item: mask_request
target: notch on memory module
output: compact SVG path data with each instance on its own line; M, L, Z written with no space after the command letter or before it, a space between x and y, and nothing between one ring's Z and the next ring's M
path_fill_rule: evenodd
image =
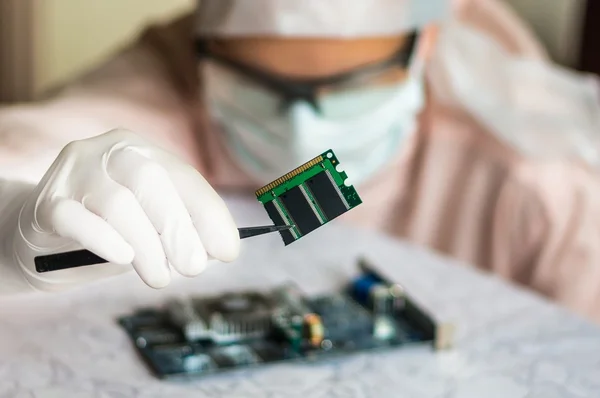
M272 221L277 225L296 225L289 230L280 232L285 245L292 243L330 221L362 203L361 199L352 185L346 185L347 174L343 171L339 171L339 162L331 149L327 151L256 191L257 198L263 205Z

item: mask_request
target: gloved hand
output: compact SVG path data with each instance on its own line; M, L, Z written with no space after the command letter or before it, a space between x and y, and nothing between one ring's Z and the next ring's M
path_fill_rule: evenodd
M123 130L114 130L105 134L84 140L72 142L64 148L20 210L11 248L11 256L34 287L43 290L59 290L95 279L128 271L133 267L145 283L154 288L165 287L170 281L170 266L184 276L197 276L206 266L209 256L222 261L233 261L239 254L239 235L235 224L225 204L204 178L192 167L179 160L173 155L148 143L133 133ZM73 250L85 248L106 259L111 263L38 274L35 270L34 257L44 254Z

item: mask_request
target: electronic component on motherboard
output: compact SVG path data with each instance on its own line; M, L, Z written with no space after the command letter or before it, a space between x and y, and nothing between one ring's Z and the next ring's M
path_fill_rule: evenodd
M312 313L305 315L304 320L305 330L306 330L305 334L310 342L311 345L316 347L320 346L323 341L324 337L324 330L320 315Z
M210 355L220 365L225 367L228 366L233 367L237 366L250 365L262 362L261 358L259 356L250 346L242 344L234 344L236 345L231 345L215 347L210 350Z
M205 338L210 338L210 330L208 325L200 316L194 307L192 300L188 299L184 299L180 300L174 300L166 304L168 315L173 323L179 327L180 327L182 332L188 340L193 341Z
M425 338L433 340L434 346L438 349L446 349L451 347L454 337L454 325L447 323L437 323L428 312L403 290L400 285L390 283L377 272L374 266L365 259L361 257L359 264L362 274L352 285L351 289L355 297L365 305L370 305L377 315L376 307L384 305L382 299L388 301L391 305L393 314L397 316L401 316L419 327ZM387 288L387 293L382 287Z
M321 317L312 310L308 305L306 299L298 287L292 284L286 284L274 290L273 293L274 301L278 303L279 310L274 320L278 328L295 347L300 348L305 341L313 347L319 347L323 340L323 329Z
M333 348L339 350L350 349L357 344L358 339L363 339L372 340L373 319L373 315L368 309L356 302L353 298L346 294L338 292L324 296L316 297L311 300L311 305L321 317L324 330L324 341L328 341L327 345L331 344Z
M362 203L361 199L353 186L347 184L347 174L339 169L339 162L333 151L329 150L286 174L256 191L257 198L263 205L272 221L277 225L296 225L289 230L280 232L283 242L287 245L297 240Z
M207 371L216 368L216 365L212 357L207 354L199 353L195 353L183 357L181 362L185 371L191 373Z
M384 278L366 260L360 260L359 265L361 273L342 290L314 297L307 296L295 284L284 284L265 292L236 292L208 298L196 297L172 300L161 309L142 310L120 319L120 323L127 332L142 356L159 377L191 377L275 362L322 358L366 350L399 347L414 343L429 344L438 349L448 348L452 341L452 325L438 323L399 285Z
M188 340L194 341L204 339L209 339L220 342L237 341L244 339L263 337L270 332L273 303L262 295L250 293L246 294L231 294L213 299L196 300L192 299L180 300L174 300L168 304L168 313L173 323L180 327Z
M398 284L391 284L387 283L371 273L364 273L352 283L351 290L354 298L362 304L371 307L375 313L382 314L391 314L403 308L405 299L402 287Z

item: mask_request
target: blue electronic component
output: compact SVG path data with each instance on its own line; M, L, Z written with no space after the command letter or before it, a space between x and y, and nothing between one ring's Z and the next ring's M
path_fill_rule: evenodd
M370 274L365 274L355 279L351 285L351 290L353 298L361 304L367 306L370 301L371 292L372 288L379 284L380 284L380 280L374 276Z

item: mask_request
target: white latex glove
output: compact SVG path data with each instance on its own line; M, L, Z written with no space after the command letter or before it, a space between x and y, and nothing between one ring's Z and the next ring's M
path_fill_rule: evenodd
M40 182L27 199L18 216L18 226L11 245L12 257L34 287L43 290L61 290L71 286L134 269L145 283L154 288L165 287L170 281L170 266L184 276L196 276L206 267L208 256L223 261L233 261L239 254L239 237L237 228L224 202L202 176L192 167L179 160L173 155L150 144L131 132L120 130L114 130L100 136L70 143L61 152ZM85 248L106 259L111 263L37 274L34 264L34 257L44 254L81 249Z

